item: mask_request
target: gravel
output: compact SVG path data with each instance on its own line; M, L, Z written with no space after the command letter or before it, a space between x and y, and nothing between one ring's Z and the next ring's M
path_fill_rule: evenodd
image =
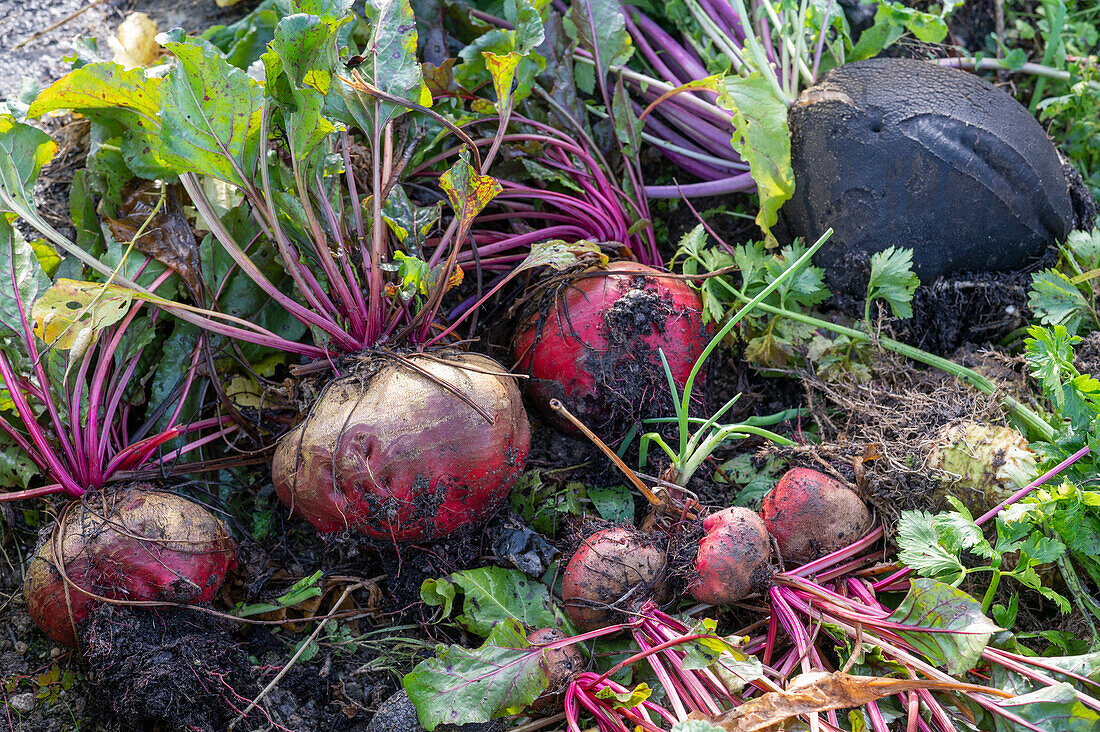
M218 8L214 0L0 0L0 101L20 91L24 78L45 86L68 71L69 65L62 58L71 53L71 40L77 36L95 36L103 44L122 20L132 11L145 12L158 22L159 30L164 31L179 26L190 32L200 31L214 24L232 22L257 4L259 0L243 0L232 7ZM83 8L88 9L39 37L34 36Z

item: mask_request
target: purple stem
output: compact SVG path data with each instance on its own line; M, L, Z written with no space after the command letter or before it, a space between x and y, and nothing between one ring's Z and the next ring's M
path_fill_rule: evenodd
M671 185L645 186L646 197L661 199L678 198L682 196L689 197L715 196L743 192L750 192L755 189L750 173L743 173L735 176L698 183L679 185Z

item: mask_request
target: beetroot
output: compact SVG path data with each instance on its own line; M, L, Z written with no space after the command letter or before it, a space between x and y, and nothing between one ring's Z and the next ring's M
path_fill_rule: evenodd
M563 647L544 651L542 664L549 677L549 685L546 692L539 696L531 706L532 711L542 713L551 713L556 711L562 693L568 685L585 667L585 659L581 651L574 643ZM528 636L528 641L533 645L542 645L562 640L568 637L557 627L546 627L531 632Z
M484 520L504 502L524 466L530 445L530 430L516 384L493 359L467 352L431 355L410 355L407 360L456 389L490 416L491 421L456 394L401 361L387 361L370 375L341 377L328 386L308 417L280 440L273 458L273 483L281 501L323 533L354 529L371 537L391 541L433 540Z
M46 535L29 563L23 588L28 613L37 626L59 643L76 646L75 630L100 601L81 591L80 587L102 597L130 601L151 600L191 604L210 601L221 586L227 572L237 564L233 543L221 521L201 506L179 496L143 486L130 486L73 506L60 529L62 535ZM57 552L71 584L65 582L56 565Z
M571 558L563 574L562 589L563 604L573 624L583 632L612 625L620 620L622 611L628 611L647 600L666 601L670 592L665 579L667 556L665 551L642 534L630 529L615 527L600 530L589 536Z
M795 468L786 473L771 492L763 500L760 514L768 530L775 538L784 559L804 563L844 547L864 535L872 524L872 517L867 507L856 493L838 481L815 470L804 468Z
M699 542L695 564L696 576L688 590L697 601L714 605L727 605L742 599L764 583L771 572L770 557L770 543L767 530L759 516L750 510L742 507L731 507L707 516L703 523L705 535Z
M703 323L700 295L683 281L654 275L659 271L633 262L612 262L605 273L586 273L559 292L548 312L535 312L519 330L513 342L518 368L533 377L527 382L528 392L537 405L558 425L569 430L575 429L548 408L551 399L557 398L589 427L618 429L657 413L654 403L667 404L667 382L658 349L663 349L676 384L682 388L691 369L710 339L708 329Z

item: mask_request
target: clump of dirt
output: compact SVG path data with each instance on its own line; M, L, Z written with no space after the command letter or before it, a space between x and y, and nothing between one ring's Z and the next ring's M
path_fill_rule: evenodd
M854 487L882 516L888 532L903 510L939 510L937 490L940 486L926 465L937 433L946 424L963 420L1003 424L1003 412L996 397L982 394L940 370L920 368L896 354L881 352L872 366L872 378L863 381L852 378L826 382L811 371L800 372L811 414L820 431L821 443L788 447L772 446L767 449L788 459L793 464L823 470ZM1004 390L1011 388L1006 380Z
M237 714L235 710L255 696L259 689L248 674L250 666L246 653L232 640L226 622L208 614L185 610L167 609L139 612L106 603L94 610L81 630L81 648L89 668L90 684L109 693L107 703L97 707L98 712L108 717L101 722L108 730L125 720L125 726L118 729L178 730L191 732L224 730Z

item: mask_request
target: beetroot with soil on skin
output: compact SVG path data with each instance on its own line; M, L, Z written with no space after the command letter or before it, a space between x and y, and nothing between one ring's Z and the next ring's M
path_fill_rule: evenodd
M76 646L75 630L100 601L79 589L116 600L153 600L187 604L209 602L221 586L228 571L237 564L233 542L221 521L200 505L176 495L141 486L130 486L75 505L68 515L58 539L46 534L28 567L23 587L28 613L38 627L58 643ZM64 569L72 584L67 584L53 561L57 546Z
M595 630L621 621L623 611L628 611L647 600L662 602L667 601L669 589L665 579L667 560L666 551L641 533L630 529L614 527L600 530L587 537L570 560L563 575L562 588L563 604L573 624L582 631Z
M658 349L663 349L676 384L682 388L694 363L709 342L709 329L703 324L701 296L684 281L660 276L658 270L634 262L611 262L605 272L586 272L561 290L547 312L536 312L519 330L513 342L518 368L533 377L525 384L531 398L550 419L567 430L576 429L549 408L550 401L556 397L577 417L594 429L609 427L618 429L658 413L668 402L668 386ZM695 382L702 387L702 373Z
M856 493L838 481L813 469L796 468L785 473L776 486L763 500L760 515L769 532L775 537L783 559L803 563L808 562L844 547L863 536L872 525L872 517L866 505Z
M770 561L770 542L766 528L759 516L747 508L731 507L707 516L703 523L705 535L699 542L695 565L696 575L689 587L692 597L698 601L713 605L727 605L740 600L762 587L772 572Z
M489 413L491 422L453 392L402 362L390 359L370 375L341 377L330 384L304 421L281 439L273 456L272 477L277 494L286 505L322 532L354 530L384 541L414 541L439 539L461 528L482 522L503 504L524 467L530 444L529 425L514 378L500 375L505 370L489 357L467 353L407 356L417 366L454 387Z
M585 668L585 658L578 646L574 644L544 651L542 664L549 678L549 684L546 692L539 696L531 706L533 711L543 714L556 712L562 693L573 678ZM557 627L546 627L531 632L527 637L531 645L543 645L562 640L568 636Z

